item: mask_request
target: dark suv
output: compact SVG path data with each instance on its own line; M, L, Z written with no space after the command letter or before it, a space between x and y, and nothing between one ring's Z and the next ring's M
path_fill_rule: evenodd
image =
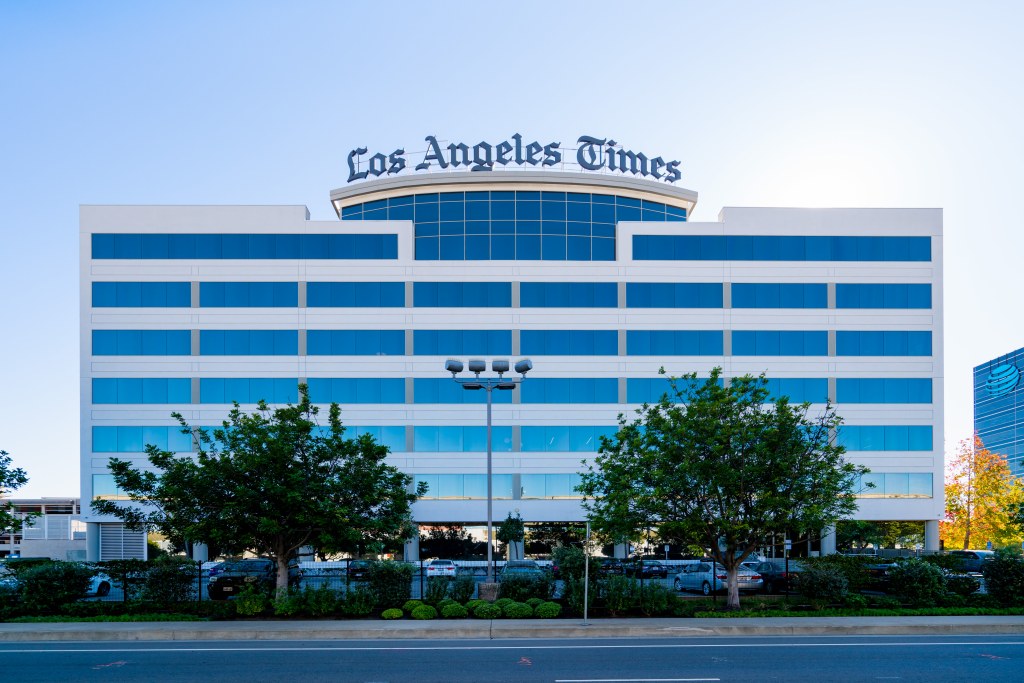
M276 585L277 566L273 560L263 558L224 561L222 571L215 576L211 576L207 588L209 597L214 600L223 600L240 593L249 585L263 591L272 592ZM302 573L294 560L288 566L288 587L296 587L301 583Z
M959 559L959 570L970 573L980 573L985 563L991 561L995 556L995 552L990 550L953 550L948 553L949 556Z

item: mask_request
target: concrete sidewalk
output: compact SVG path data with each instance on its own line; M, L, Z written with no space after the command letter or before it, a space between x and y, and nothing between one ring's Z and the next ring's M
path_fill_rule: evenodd
M831 635L893 635L1024 634L1024 616L966 616L962 617L825 617L697 619L677 618L655 619L633 618L592 620L584 626L581 619L529 620L485 620L384 621L378 620L177 622L0 624L0 642L51 641L218 641L251 640L294 641L409 639L548 639L571 638L668 637Z

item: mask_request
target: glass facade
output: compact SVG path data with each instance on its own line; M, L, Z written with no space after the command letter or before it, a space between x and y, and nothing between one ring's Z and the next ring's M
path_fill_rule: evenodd
M92 282L92 307L191 307L191 291L189 282Z
M92 330L92 354L97 356L106 355L161 355L171 356L191 354L191 334L189 330Z
M92 403L97 404L156 404L191 403L191 380L187 378L92 378Z
M828 356L828 333L824 331L732 331L732 351L734 356Z
M520 306L524 308L544 308L548 307L567 308L617 308L617 285L613 282L592 283L568 282L523 282L520 286Z
M622 221L686 221L686 210L657 202L607 194L534 191L472 191L419 194L390 198L342 207L341 220L400 220L414 222L415 258L419 260L526 260L611 261L615 259L615 225Z
M273 260L280 259L397 259L397 234L126 234L93 233L91 243L91 255L93 259L234 259L238 260L261 259Z
M511 282L415 282L413 286L414 296L414 306L419 307L512 307L511 295L512 287Z
M401 330L307 330L307 355L405 355L405 332Z
M565 355L582 356L605 355L613 356L618 354L618 333L614 330L522 330L521 335L521 354L526 355Z
M294 282L200 282L200 307L298 307L298 284Z
M827 285L823 283L819 284L765 283L733 283L731 286L732 308L827 308Z
M876 426L864 426L842 425L837 431L837 442L850 451L931 451L933 447L933 431L931 426L912 426L898 425Z
M841 261L926 262L931 260L931 237L853 237L825 236L760 236L718 235L634 235L633 240L633 260L677 260L700 261L705 260L762 261Z
M361 307L384 308L405 306L405 282L310 282L306 284L307 307Z
M1024 347L979 365L973 370L974 412L974 430L988 450L1005 456L1012 472L1018 477L1024 477L1024 385L1019 374L1024 366Z

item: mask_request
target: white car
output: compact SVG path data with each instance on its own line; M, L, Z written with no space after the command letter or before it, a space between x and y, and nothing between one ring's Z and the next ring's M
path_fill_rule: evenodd
M675 578L673 583L675 590L680 591L687 590L698 591L705 595L724 590L727 586L727 573L723 565L713 564L707 560L701 562L685 565L682 570ZM738 571L737 577L740 591L758 591L763 587L763 580L761 575L749 568L744 563Z
M452 560L436 559L430 561L426 566L426 575L428 578L433 577L440 577L455 578L457 571L457 566Z
M87 590L87 595L101 597L107 596L110 592L111 588L111 581L110 577L103 573L98 573L91 578L89 587Z

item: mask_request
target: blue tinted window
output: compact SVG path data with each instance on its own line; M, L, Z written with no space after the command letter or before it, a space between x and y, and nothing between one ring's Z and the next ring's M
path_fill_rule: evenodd
M523 282L520 286L520 307L526 307L589 308L600 307L617 308L617 284L608 282L597 283Z
M397 259L397 234L330 234L325 241L322 235L261 234L257 235L233 234L93 234L92 239L92 259L357 259Z
M838 443L850 451L932 451L932 426L858 426L842 425L838 431Z
M900 404L913 403L932 403L932 380L925 378L838 378L837 383L837 402L844 403L896 403Z
M191 351L190 331L186 330L93 330L92 335L93 355L190 355Z
M828 395L828 378L767 378L767 388L769 392L769 402L784 396L789 398L790 403L823 403L827 401Z
M838 356L931 356L931 332L907 331L838 331L836 335Z
M143 453L147 445L153 445L160 449L175 452L190 452L192 448L192 437L188 434L183 434L181 426L136 427L120 426L101 427L93 426L93 452Z
M836 308L892 308L931 309L931 284L836 284Z
M451 356L466 355L511 355L511 330L415 330L413 343L415 355L447 355Z
M307 287L307 307L405 307L405 286L403 282L308 282Z
M618 403L618 381L614 378L533 378L520 385L522 403Z
M415 426L414 431L414 451L421 452L486 452L486 426ZM492 450L496 452L512 452L512 427L492 427Z
M723 304L723 286L719 283L627 283L626 291L627 307L632 308L721 308Z
M521 335L521 353L525 355L617 355L618 351L617 345L618 333L614 330L522 330Z
M450 378L444 378L415 378L413 383L414 389L414 402L418 404L453 404L486 403L486 392L482 390L468 390ZM492 403L511 403L513 391L499 391L492 392Z
M200 355L297 355L298 351L297 331L293 330L200 330Z
M187 378L93 378L92 383L93 396L91 401L95 404L152 404L191 403L191 380Z
M628 330L627 335L627 355L723 355L723 331L656 331Z
M405 403L404 379L400 378L309 378L308 383L311 401L315 403L346 403L350 404L365 403Z
M750 260L773 261L906 261L923 262L932 260L930 237L857 237L799 236L685 235L633 235L633 259L638 260Z
M405 355L405 332L401 330L307 330L307 355Z
M413 286L414 290L414 306L419 307L511 307L511 282L415 282Z
M298 403L297 379L293 378L201 378L200 383L200 403L256 403L261 400L271 403Z
M296 307L298 303L297 283L277 282L201 282L200 287L200 307Z
M526 452L596 452L600 445L602 436L613 437L617 431L617 427L605 426L523 426L521 433L521 451Z
M191 287L189 282L92 282L92 306L97 307L189 307L191 303Z
M827 308L827 284L759 283L733 283L731 286L732 308Z
M828 352L827 332L823 331L732 331L732 354L738 356L825 356Z

